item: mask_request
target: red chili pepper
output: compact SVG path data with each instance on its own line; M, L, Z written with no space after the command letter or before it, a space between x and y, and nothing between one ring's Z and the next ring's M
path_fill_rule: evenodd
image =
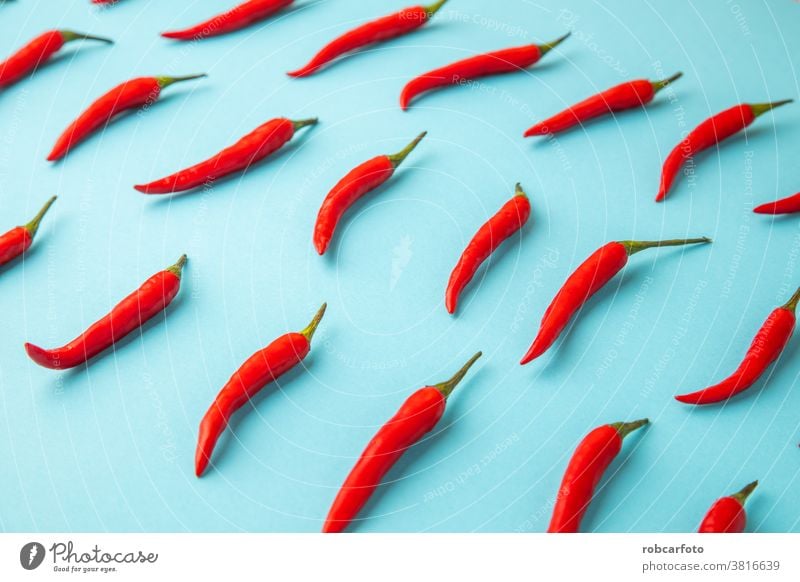
M249 0L225 12L188 28L180 30L164 32L161 36L172 39L185 41L194 40L221 35L241 29L265 19L293 3L295 0Z
M719 143L749 126L760 115L770 110L793 101L790 99L776 102L757 104L740 104L719 113L704 121L688 134L686 138L671 151L663 165L660 188L656 198L657 203L664 200L685 161L697 154Z
M381 427L368 444L344 482L332 505L322 529L322 533L338 533L343 531L357 515L379 485L384 476L404 453L408 449L434 428L444 413L448 397L477 359L482 355L479 351L448 381L419 389L406 400L395 415Z
M795 311L800 295L799 288L786 304L773 310L754 338L741 363L734 373L718 384L693 393L676 396L676 400L689 404L702 405L711 404L727 400L751 387L774 361L779 357L792 335L796 321Z
M428 6L414 6L364 24L338 37L325 46L302 68L286 74L293 77L304 77L312 74L328 63L345 54L367 46L407 34L423 25L444 5L447 0L439 0Z
M500 50L467 58L428 72L412 80L403 88L400 98L401 109L406 110L413 99L423 93L439 88L452 85L462 84L467 81L486 76L514 72L531 66L537 62L552 49L569 37L568 33L556 40L542 45L533 44Z
M166 76L137 78L129 80L113 88L91 104L79 117L72 122L57 140L46 160L53 161L63 158L71 148L83 141L97 130L108 125L113 117L129 109L146 106L156 101L160 96L162 90L173 83L205 77L205 73L180 77L170 77Z
M315 225L313 239L314 245L320 255L325 253L334 235L336 229L342 217L354 203L368 193L387 181L394 173L399 166L425 136L428 132L423 132L401 151L392 155L380 155L363 163L352 170L333 187L324 200L320 208Z
M573 316L583 305L586 301L607 283L625 266L630 256L638 252L652 247L673 246L712 242L708 237L659 241L629 241L611 242L598 249L573 272L549 305L542 319L538 334L528 351L519 363L524 365L543 354L555 341Z
M292 332L281 336L246 360L232 376L221 390L204 416L200 424L195 461L196 476L200 477L207 468L217 441L226 428L231 417L237 411L269 383L274 381L303 361L310 351L312 338L326 310L326 304L323 304L307 327L298 333Z
M56 198L54 195L44 206L32 220L25 225L17 227L0 236L0 265L6 264L26 252L32 244L41 222L50 207L55 202Z
M149 278L145 283L115 306L110 313L92 325L82 334L62 347L47 350L30 343L25 344L26 352L33 361L41 366L52 369L69 369L85 363L111 346L133 331L139 328L147 321L166 308L179 292L182 269L188 258L184 254L175 264Z
M317 118L297 121L281 118L276 118L261 125L240 139L234 144L224 149L207 160L158 180L146 184L133 186L137 190L146 194L165 194L189 190L201 186L209 184L217 179L238 171L243 171L278 150L290 140L299 129L316 124Z
M800 212L800 192L791 196L772 202L763 204L754 208L754 213L775 215L780 214L787 214Z
M758 481L754 481L746 486L740 491L730 496L720 498L710 508L699 527L698 533L743 533L746 526L746 519L745 502L758 485Z
M14 83L23 77L31 73L51 57L67 43L76 40L94 40L106 43L113 44L112 40L105 38L67 30L50 30L35 38L0 64L0 88L6 87Z
M632 422L619 422L599 427L590 432L577 447L567 467L557 496L549 528L547 533L578 533L585 513L594 495L595 489L605 472L621 450L623 439L632 432L648 424L648 418Z
M472 279L480 266L505 240L521 229L530 216L531 208L529 199L518 182L514 197L503 205L499 211L483 225L479 229L465 249L450 276L445 295L445 303L447 311L451 314L455 313L459 296L462 291Z
M644 79L631 81L620 84L586 99L559 113L531 127L524 133L524 137L539 136L557 133L609 113L644 106L653 100L656 93L682 76L680 72L669 78L655 82Z

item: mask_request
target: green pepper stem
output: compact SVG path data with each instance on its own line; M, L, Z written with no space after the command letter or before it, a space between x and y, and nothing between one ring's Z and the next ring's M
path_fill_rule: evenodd
M32 220L25 225L24 227L32 238L36 235L42 220L50 208L57 198L57 196L52 196L45 204Z
M309 118L300 120L292 121L294 132L304 127L316 125L318 122L318 118Z
M156 77L157 82L160 88L163 89L172 84L184 81L207 77L208 76L205 72L201 74L197 74L182 76L160 76Z
M427 131L424 131L419 135L402 150L398 153L387 156L391 163L395 170L416 147L427 134Z
M569 32L555 40L541 45L537 45L542 56L543 56L558 45L568 38L572 34Z
M618 433L621 439L623 439L629 434L650 423L648 418L643 419L631 422L622 422L612 423L610 426L614 428Z
M668 78L652 82L653 89L655 93L666 87L684 75L682 72L677 72L677 73Z
M749 104L754 117L757 117L761 115L766 112L786 104L793 102L793 99L787 99L768 103L753 104Z
M429 19L437 13L443 6L448 0L438 0L438 1L423 8L426 14L426 19Z
M659 241L619 241L625 248L629 256L646 249L655 247L674 246L679 246L693 244L700 244L711 243L712 239L704 236L699 238L679 239L674 239Z
M76 40L93 40L110 44L114 43L113 39L73 31L71 30L61 30L60 33L65 43Z
M183 254L176 263L164 270L171 272L180 279L182 275L183 268L187 262L188 258L186 254Z
M800 300L800 287L795 292L790 298L782 307L787 310L791 311L793 313L795 312L797 305Z
M325 313L327 307L327 303L323 303L307 327L301 331L299 333L305 337L309 343L310 343L317 328Z
M758 480L757 480L750 483L738 492L730 496L737 500L743 506L750 495L751 495L758 485Z
M471 367L481 356L483 352L478 352L450 379L444 382L439 383L432 386L435 388L447 399L458 384L463 378Z
M527 195L523 189L521 185L522 184L518 182L515 186L515 196L522 196L527 198Z

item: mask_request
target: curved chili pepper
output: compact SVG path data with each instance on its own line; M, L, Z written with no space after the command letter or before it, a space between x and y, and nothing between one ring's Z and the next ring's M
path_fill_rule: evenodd
M445 295L445 304L447 311L451 314L455 313L459 296L462 291L472 279L480 266L505 240L521 229L530 216L531 208L529 200L519 183L517 182L515 196L503 205L499 211L480 227L465 249L450 276Z
M322 529L322 533L338 533L343 531L353 520L366 503L385 475L408 449L434 428L444 414L448 397L465 375L469 369L482 354L478 352L449 380L417 390L404 402L396 414L383 425L369 442L344 482L331 507Z
M107 126L113 117L129 109L146 106L156 101L159 97L162 90L173 83L205 77L205 73L180 77L171 77L167 76L135 78L127 81L115 87L96 100L67 127L57 140L46 160L55 161L64 157L72 147L83 141L98 129Z
M800 212L800 192L791 196L772 202L763 204L754 208L754 213L775 215L782 214L787 214Z
M428 6L413 6L364 24L338 37L325 46L303 67L295 71L287 72L290 77L303 77L313 74L326 64L343 55L367 46L407 34L422 26L444 5L447 0L439 0Z
M0 265L6 264L26 252L32 244L41 222L43 218L57 197L53 195L46 203L32 220L25 225L17 227L0 236Z
M274 381L303 361L310 351L312 338L326 310L326 304L323 304L307 327L303 331L288 333L277 338L271 343L248 358L231 377L221 390L204 416L200 424L195 460L196 477L200 477L207 468L217 441L226 428L231 417L237 411L269 383Z
M52 30L39 35L0 64L0 88L7 87L20 79L36 70L39 66L49 59L67 43L76 40L94 40L106 43L113 44L111 39L86 34L67 30Z
M611 463L621 451L623 440L630 433L648 424L648 418L631 422L620 422L602 426L593 430L580 442L568 464L558 493L547 533L578 533L584 515L592 500L596 487Z
M196 40L224 34L238 30L263 20L289 6L295 0L248 0L223 13L185 29L161 33L161 36L172 39L184 41Z
M629 257L638 252L649 248L704 243L710 243L711 239L704 237L699 238L658 241L623 241L607 243L592 254L570 275L545 312L536 338L520 363L523 365L542 355L557 339L572 317L592 296L615 276L627 263Z
M232 173L245 170L254 164L262 160L282 147L294 136L297 130L317 123L317 118L294 121L283 118L276 118L261 125L240 139L234 144L224 149L210 158L199 163L158 180L146 184L133 186L137 190L146 194L166 194L188 190L205 185Z
M430 71L412 80L403 88L400 98L400 105L403 110L407 109L411 101L420 94L439 88L454 85L462 84L467 81L486 76L514 72L531 66L537 62L552 49L569 37L571 33L567 33L554 41L541 45L532 44L500 50L467 58Z
M754 481L746 486L740 491L730 496L721 498L712 505L700 525L698 533L743 533L746 526L746 519L745 502L758 485L758 481Z
M644 106L653 100L657 92L681 77L683 73L679 72L671 77L658 81L651 81L643 79L626 82L613 87L586 99L555 115L531 127L524 133L524 137L539 136L557 133L609 113Z
M721 142L749 126L757 117L770 110L793 101L792 98L778 102L755 104L740 104L719 113L704 121L688 134L686 138L672 150L664 162L659 191L656 197L657 202L664 200L685 161L697 154Z
M698 405L711 404L727 400L751 387L780 355L791 337L796 323L795 311L800 295L799 288L786 304L773 310L755 336L741 363L734 373L718 384L693 393L675 396L677 400L684 403Z
M368 193L387 181L394 173L399 166L425 136L428 132L423 132L398 153L391 155L381 155L361 164L352 170L333 187L324 200L320 208L315 225L313 237L314 246L321 256L325 253L334 235L336 229L341 219L348 209L358 200Z
M29 357L36 363L46 368L62 370L75 367L84 363L113 345L131 332L139 328L147 321L165 309L176 296L180 288L181 272L188 258L184 254L175 264L155 274L113 308L110 313L90 326L84 333L62 347L47 350L27 342L24 347Z

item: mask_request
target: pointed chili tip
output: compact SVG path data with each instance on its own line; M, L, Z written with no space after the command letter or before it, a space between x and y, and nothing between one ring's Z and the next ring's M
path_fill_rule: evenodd
M441 9L448 0L440 0L423 8L426 13L426 19L429 19Z
M41 222L44 217L52 205L56 200L58 196L54 196L49 199L32 220L23 227L27 230L31 238L35 236L39 228Z
M114 45L114 41L110 38L97 36L69 30L60 30L61 37L65 43L77 40L92 40Z
M677 239L673 239L658 241L635 241L631 240L618 242L625 247L626 251L629 256L646 249L657 247L674 246L680 246L694 244L705 244L713 242L711 238L707 237L698 237L700 238Z
M424 131L420 134L402 150L398 153L387 156L395 170L417 146L427 134L427 131Z
M771 110L786 104L792 103L795 100L791 99L787 99L778 101L766 103L753 104L749 104L750 107L754 116L757 117Z
M185 265L188 260L187 254L183 254L176 263L164 270L171 272L179 278L181 278L182 272Z
M307 327L298 333L304 336L309 343L310 343L317 328L325 313L327 307L327 303L323 303Z
M565 40L572 35L570 31L555 40L541 45L537 45L542 57Z
M205 73L200 74L196 74L181 76L157 76L156 79L157 83L161 89L163 89L174 83L202 78L209 76Z
M800 287L795 292L790 298L782 307L787 310L793 313L796 311L797 304L800 299Z
M750 496L757 487L760 481L756 480L747 485L742 489L738 492L730 496L740 502L741 505L744 505L749 496Z
M649 419L645 418L631 422L621 422L613 423L609 425L616 429L620 437L620 438L624 439L627 435L649 424Z
M652 82L653 89L655 93L666 87L684 75L682 72L677 72L677 73L668 78Z
M308 126L312 126L317 124L319 120L315 117L316 118L310 118L299 120L292 120L293 127L294 131L298 131L300 129Z
M474 355L470 359L463 367L457 371L451 379L433 386L447 399L458 384L463 378L474 363L482 356L482 352L479 351Z
M517 182L515 186L515 196L522 196L527 198L527 194L526 193L523 189L520 182Z

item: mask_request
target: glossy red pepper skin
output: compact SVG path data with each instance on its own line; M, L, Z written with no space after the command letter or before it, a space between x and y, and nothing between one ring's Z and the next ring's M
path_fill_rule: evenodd
M800 212L800 192L791 196L772 202L763 204L754 208L754 213L774 215L795 213Z
M491 75L515 72L529 67L536 63L548 52L568 37L569 33L554 41L543 45L530 44L523 46L505 49L470 57L430 71L419 76L407 83L401 92L400 105L404 111L408 108L412 100L423 93L447 86L462 84L467 81Z
M197 477L202 476L209 463L218 439L225 430L232 415L237 411L269 383L274 381L303 361L310 351L312 337L325 312L326 304L323 304L307 328L298 333L288 333L280 337L248 358L223 387L204 416L200 424L195 460L195 472Z
M616 423L599 427L590 432L577 447L566 469L555 503L548 533L578 533L584 516L594 495L595 489L610 465L620 452L626 435L649 423L647 419L627 423Z
M514 197L505 203L498 212L482 225L466 247L451 274L445 293L445 304L447 311L451 314L456 312L459 295L472 279L480 266L504 241L522 228L529 218L531 210L530 201L518 183Z
M55 161L64 157L74 146L83 141L96 131L104 127L117 115L127 110L145 106L157 101L163 89L171 84L182 81L205 77L205 74L180 77L146 77L131 79L115 87L96 100L67 127L57 140L46 160Z
M29 249L32 244L42 219L56 199L55 195L49 200L39 212L30 222L23 226L16 227L0 236L0 266L4 265L22 255Z
M217 15L205 21L181 30L163 32L161 36L175 40L188 41L221 35L236 31L261 21L277 13L292 4L295 0L248 0L223 13Z
M125 298L112 309L110 313L92 325L82 334L62 347L47 350L30 343L25 344L26 353L36 363L46 368L62 370L72 368L82 364L109 348L163 310L170 304L179 291L182 270L186 260L185 254L176 264L152 276L135 291Z
M653 100L657 92L678 79L683 73L678 73L670 78L654 82L644 79L631 81L620 84L586 99L555 115L531 127L524 133L524 137L540 136L558 133L590 120L610 113L644 106Z
M746 500L757 486L759 481L754 481L737 493L733 495L721 498L714 503L705 516L699 527L698 533L743 533L746 527L746 512L744 507Z
M190 190L210 183L235 172L243 171L267 157L285 145L295 134L298 129L318 123L316 119L294 121L283 118L276 118L263 124L214 156L195 165L150 183L134 186L135 189L145 194L167 194Z
M704 238L661 241L625 241L608 243L589 256L569 277L548 307L543 316L538 334L531 346L520 362L523 365L542 355L556 340L574 315L591 297L614 277L627 263L629 256L644 249L660 246L671 246L711 242L709 238Z
M302 68L286 73L293 77L303 77L311 75L327 64L341 56L364 47L404 35L413 31L424 25L444 4L447 0L440 0L429 6L413 6L364 24L338 37L325 46Z
M395 415L384 424L368 444L344 482L331 507L322 529L322 533L338 533L344 531L355 518L379 485L385 475L408 449L434 428L444 414L447 398L469 369L480 356L480 352L474 356L448 381L419 389L406 400Z
M0 88L6 87L16 82L34 71L49 59L67 43L76 40L95 40L111 44L112 40L67 30L52 30L43 33L32 40L0 64Z
M720 383L696 392L675 396L676 400L687 404L702 405L713 404L727 400L751 387L764 373L769 366L780 356L792 335L796 322L795 310L800 294L800 288L785 305L774 309L755 336L742 361L734 373Z
M313 243L318 253L322 255L326 252L334 235L335 231L343 216L352 205L362 197L387 181L394 173L398 167L425 136L427 132L423 132L401 151L396 154L378 156L367 161L352 170L333 187L324 200L318 212L313 235Z
M667 195L686 160L734 135L749 126L760 115L772 109L791 102L791 99L777 102L758 104L740 104L717 114L704 121L688 134L686 138L671 151L663 165L660 187L656 198L657 202L663 201Z

